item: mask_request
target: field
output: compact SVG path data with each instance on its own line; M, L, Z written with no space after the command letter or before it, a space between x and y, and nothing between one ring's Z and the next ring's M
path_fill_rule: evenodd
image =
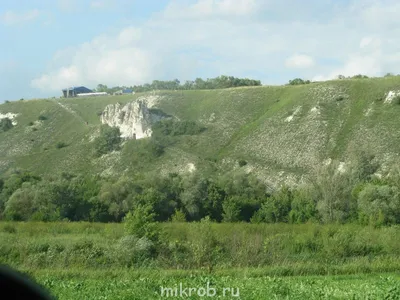
M166 223L161 225L163 235L154 255L146 246L130 245L122 224L78 223L31 223L1 222L0 227L0 261L30 275L60 299L162 299L161 287L179 290L181 282L184 299L201 299L196 293L203 293L202 287L215 289L216 296L208 299L219 298L236 299L228 293L240 293L240 299L399 299L400 293L400 244L400 232L397 226L377 228L354 225L314 225L262 224ZM198 289L189 297L189 288Z

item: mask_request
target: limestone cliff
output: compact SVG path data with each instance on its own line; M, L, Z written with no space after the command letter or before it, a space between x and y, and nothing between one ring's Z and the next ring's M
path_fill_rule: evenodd
M160 117L151 113L149 109L154 103L154 99L140 98L125 105L121 105L120 103L107 105L101 116L101 122L110 126L119 128L121 132L121 137L129 139L137 138L138 139L149 137L151 136L151 124L159 120Z

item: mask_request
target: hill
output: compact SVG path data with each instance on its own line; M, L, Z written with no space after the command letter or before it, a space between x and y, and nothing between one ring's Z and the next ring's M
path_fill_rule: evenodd
M13 168L22 168L41 174L58 174L62 172L118 175L125 172L159 170L159 173L228 170L241 167L272 184L282 182L295 183L319 166L332 160L342 161L341 168L345 168L357 151L364 150L376 156L376 160L382 164L381 173L398 159L398 151L400 144L400 125L397 118L400 113L400 106L395 92L400 91L400 76L380 78L347 79L292 86L277 86L243 87L214 90L160 91L129 95L81 98L25 100L0 104L0 117L8 115L15 124L11 129L0 133L0 175ZM152 127L164 115L179 121L191 121L206 130L195 134L178 134L165 145L163 153L148 157L146 145ZM99 133L102 122L117 125L124 131L129 130L129 124L139 124L143 133L147 130L143 139L125 141L122 149L99 157L93 155L93 142ZM129 108L128 103L145 103L145 107ZM128 123L112 115L116 110L124 119L130 118Z

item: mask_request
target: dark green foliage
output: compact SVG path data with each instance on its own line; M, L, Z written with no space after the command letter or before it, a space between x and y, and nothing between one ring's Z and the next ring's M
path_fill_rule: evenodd
M170 119L166 119L158 122L153 125L152 128L154 136L157 140L157 137L163 136L194 135L199 134L205 130L205 128L193 121L177 121Z
M8 100L6 100L5 103L10 103L10 101Z
M304 80L300 78L296 78L292 80L289 80L289 85L298 85L309 84L311 83L310 80Z
M143 238L143 237L147 238L152 241L158 241L160 233L158 224L154 221L155 215L150 205L137 205L133 210L133 211L128 213L124 219L125 229L127 235L134 235L139 238Z
M28 126L33 126L34 124L34 122L30 121L28 124Z
M3 131L4 132L9 130L13 128L13 125L11 119L7 118L4 118L0 120L0 131Z
M396 95L392 100L392 103L399 105L400 103L400 95Z
M356 75L355 75L352 77L350 78L357 79L365 79L370 78L368 76L360 74Z
M252 220L254 222L279 223L277 222L288 222L288 217L291 210L291 206L293 195L292 197L292 192L288 187L284 186L270 197L268 197L254 216Z
M100 135L96 138L94 142L95 154L96 156L100 156L107 153L120 150L120 145L122 141L122 139L120 135L120 131L118 127L111 127L107 125L102 125L100 131Z
M340 95L341 96L338 96L334 99L339 102L340 101L344 100L345 99L344 96Z
M47 117L43 115L39 115L38 119L42 121L47 120Z
M59 142L56 144L56 148L59 149L69 146L65 143L63 142Z
M158 116L163 118L167 118L172 117L172 116L166 113L162 110L161 109L152 107L153 108L149 108L148 110L150 114Z
M205 80L197 78L193 81L187 81L182 84L178 79L167 81L154 80L151 84L147 83L142 85L135 85L128 88L132 89L136 92L146 92L156 90L188 90L211 89L219 89L236 87L247 86L261 86L261 81L245 78L238 78L231 76L227 76L223 75L215 78L209 78ZM103 91L109 93L113 93L126 87L118 87L108 88L107 85L99 84L96 90L99 91Z
M247 161L242 159L238 161L239 166L242 167L246 165L247 165Z

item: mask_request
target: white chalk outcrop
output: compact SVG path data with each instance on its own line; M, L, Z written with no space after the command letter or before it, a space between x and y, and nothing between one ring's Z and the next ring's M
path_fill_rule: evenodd
M17 121L14 119L19 115L17 114L16 114L8 112L9 113L3 113L5 114L0 113L0 120L7 118L11 120L13 125L17 125Z
M101 118L101 122L112 127L118 127L121 133L121 137L128 139L140 139L150 137L152 133L151 127L152 123L158 121L161 117L154 115L149 112L149 108L154 104L154 99L140 98L125 105L121 105L120 103L108 105L103 112Z
M395 97L400 95L400 91L389 91L386 96L385 101L384 99L384 103L391 103Z

